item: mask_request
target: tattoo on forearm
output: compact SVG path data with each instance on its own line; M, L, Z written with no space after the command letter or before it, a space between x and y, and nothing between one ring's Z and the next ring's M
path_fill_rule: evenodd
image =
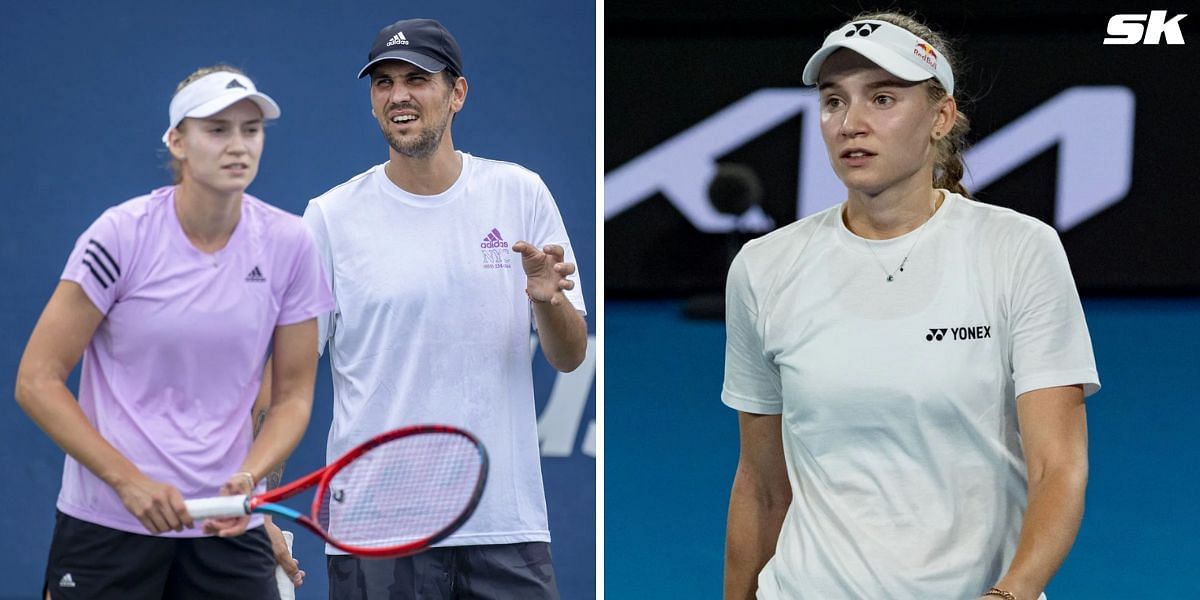
M267 489L272 489L279 486L282 480L283 472L286 461L280 463L277 467L267 474L266 479ZM261 410L259 411L252 411L253 437L257 438L263 427L267 414L267 410Z
M259 411L252 411L252 419L253 437L257 438L265 422L267 410L261 410Z
M272 489L278 487L282 480L283 472L286 461L281 463L267 475L266 480L267 488Z

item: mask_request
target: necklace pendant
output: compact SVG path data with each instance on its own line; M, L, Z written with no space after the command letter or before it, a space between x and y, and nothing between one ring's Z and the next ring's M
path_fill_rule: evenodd
M894 280L894 276L892 275L888 275L886 279L887 282L891 282Z

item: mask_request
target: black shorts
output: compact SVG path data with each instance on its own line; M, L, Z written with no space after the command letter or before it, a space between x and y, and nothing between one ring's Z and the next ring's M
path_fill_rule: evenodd
M512 544L465 546L434 548L413 556L396 559L363 559L350 556L331 556L327 557L330 600L425 600L482 599L559 600L548 542L528 542Z
M269 539L261 526L235 538L170 538L130 533L101 526L58 512L45 577L44 585L53 600L148 600L179 599L278 600L278 589L274 574L276 565Z

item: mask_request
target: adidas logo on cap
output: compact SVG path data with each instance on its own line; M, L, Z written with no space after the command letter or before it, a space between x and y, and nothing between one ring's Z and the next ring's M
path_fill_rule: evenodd
M230 89L237 88L246 89L246 86L241 83L236 79L231 79L224 89Z
M386 46L389 47L395 45L409 45L409 41L405 37L402 32L398 32L387 42Z

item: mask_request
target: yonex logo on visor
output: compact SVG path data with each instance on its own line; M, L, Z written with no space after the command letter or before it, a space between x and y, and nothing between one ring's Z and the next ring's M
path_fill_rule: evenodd
M863 22L861 23L853 23L849 26L849 30L845 33L845 37L852 37L856 35L862 37L868 36L876 30L880 25L876 23Z
M948 63L931 44L901 27L884 21L867 20L850 23L829 34L820 49L810 58L803 71L804 84L812 85L816 84L824 60L840 49L846 49L861 55L898 78L908 81L923 81L934 78L952 96L954 92L954 77Z

